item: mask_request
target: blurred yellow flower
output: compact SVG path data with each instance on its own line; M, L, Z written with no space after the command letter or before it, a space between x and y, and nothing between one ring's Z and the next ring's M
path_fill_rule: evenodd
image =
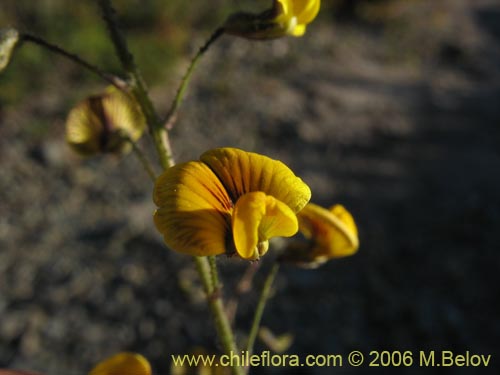
M90 371L89 375L151 375L152 373L151 367L146 358L139 354L124 352L108 358L98 364Z
M282 258L283 260L295 263L306 267L313 268L318 266L330 259L343 257L352 255L358 250L359 244L357 229L356 225L352 216L342 205L335 205L327 209L309 202L298 214L299 230L309 242L292 242L285 251Z
M131 149L130 140L135 141L140 138L145 128L146 121L138 105L132 97L114 87L110 86L101 94L88 97L71 110L68 116L66 124L66 140L73 150L82 155L93 155L101 152L124 153Z
M156 180L154 192L154 201L158 207L154 215L155 224L169 247L183 253L198 256L238 253L240 257L250 260L257 259L267 251L269 238L277 236L290 237L298 231L297 212L301 210L309 200L311 193L309 187L283 163L265 156L233 148L219 148L204 153L199 160L179 164L167 170Z
M314 20L318 13L320 8L320 0L274 0L273 7L259 14L241 12L231 15L226 22L224 26L224 31L229 34L243 37L251 39L258 39L263 40L277 38L288 35L297 36L302 36L305 32L306 26Z

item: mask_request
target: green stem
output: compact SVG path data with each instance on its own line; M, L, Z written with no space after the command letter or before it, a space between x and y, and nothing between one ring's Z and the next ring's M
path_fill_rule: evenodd
M279 263L275 263L269 273L266 279L257 305L252 324L247 343L247 351L249 356L251 356L253 352L253 349L260 325L262 318L265 306L269 298L271 290L272 285L277 274L279 269Z
M110 0L98 0L104 20L106 24L117 55L119 58L124 69L127 73L129 79L133 94L141 108L146 118L150 132L158 152L159 161L163 169L167 169L174 164L168 134L155 110L152 102L141 74L135 63L133 56L129 50L125 39L119 30L115 11Z
M219 287L219 281L217 267L216 261L216 257L214 256L209 256L208 258L209 262L212 280L212 283L216 292Z
M52 52L60 55L85 68L98 76L109 83L122 91L125 89L125 84L123 80L118 77L114 76L102 71L96 66L88 62L77 55L67 51L62 48L43 39L34 35L27 33L23 33L20 37L22 41L30 42L37 45L47 49Z
M167 129L171 129L176 119L178 110L182 102L183 98L191 77L198 63L202 57L209 48L224 32L224 28L217 28L203 46L199 49L197 53L191 61L185 74L181 81L181 83L177 90L175 97L171 105L169 110L163 123Z
M206 257L200 257L194 256L195 265L200 275L201 280L207 295L208 296L212 295L214 290L214 286L212 280L210 276L210 266L207 261Z
M216 276L216 268L215 262L205 257L195 257L194 258L198 272L199 272L207 297L209 306L214 318L217 332L223 346L224 350L227 355L231 355L232 353L239 354L239 352L235 342L232 330L223 305L220 293L220 288L218 282L218 277ZM232 368L234 375L246 375L243 367L234 365ZM215 265L215 270L211 267L210 263ZM210 273L212 273L212 277L210 277Z

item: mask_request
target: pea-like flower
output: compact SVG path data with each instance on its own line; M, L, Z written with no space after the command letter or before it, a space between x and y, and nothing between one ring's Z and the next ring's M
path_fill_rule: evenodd
M335 205L327 209L309 202L298 214L299 229L302 234L306 238L306 242L292 242L287 248L282 256L282 260L294 263L309 268L315 268L330 259L343 257L352 255L358 250L359 244L357 229L356 225L352 216L342 205Z
M242 259L256 260L268 250L268 239L278 236L287 237L294 235L298 230L298 221L296 215L309 201L311 193L309 187L283 163L265 156L233 148L219 148L204 153L199 160L179 164L165 171L155 182L154 201L158 207L154 215L155 225L170 248L186 254L200 256L238 253Z
M269 9L259 14L243 12L235 13L229 17L224 26L224 31L229 34L247 38L261 40L277 38L288 35L299 37L305 33L307 25L314 20L318 13L320 8L320 0L275 0L271 9Z
M66 124L66 140L73 150L82 155L93 155L103 152L122 154L128 152L131 148L130 141L135 141L140 138L145 128L146 123L145 118L138 105L131 95L121 91L111 85L101 94L88 97L71 110L68 116Z
M99 363L90 371L89 375L151 375L152 373L151 367L146 358L139 354L126 352L122 352L106 359Z

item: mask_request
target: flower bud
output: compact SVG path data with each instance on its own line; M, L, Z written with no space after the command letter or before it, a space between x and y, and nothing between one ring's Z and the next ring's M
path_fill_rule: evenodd
M142 134L146 123L145 119L138 105L131 95L121 91L111 85L101 94L88 97L71 110L68 116L66 124L66 140L73 150L82 155L93 155L103 152L122 154L130 151L131 147L130 141L137 141Z
M299 223L299 230L307 240L305 241L295 241L289 244L282 255L281 260L286 262L295 264L305 268L315 268L331 259L352 255L357 251L359 244L357 229L352 215L341 205L336 205L328 209L309 203L297 215Z

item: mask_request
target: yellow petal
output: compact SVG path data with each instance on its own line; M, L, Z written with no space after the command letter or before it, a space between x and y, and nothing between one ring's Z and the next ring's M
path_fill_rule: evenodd
M277 11L279 15L287 15L291 14L293 8L290 0L276 0L275 5L276 8L277 6L278 11Z
M289 206L295 212L300 211L307 203L311 196L311 192L308 186L289 169L286 165L281 162L259 154L248 152L234 148L221 148L205 152L199 159L209 166L211 170L215 173L227 190L234 203L243 195L250 192L259 191L272 196Z
M357 251L359 244L357 233L357 229L352 216L343 206L339 205L333 206L330 211L310 202L303 210L298 213L300 231L308 238L312 240L314 244L313 249L314 256L322 257L335 258L351 255Z
M317 15L319 11L320 7L320 0L291 0L290 2L292 5L293 12L293 16L297 17L297 24L307 24L311 22Z
M107 122L108 122L114 127L121 130L130 138L135 141L140 138L146 125L145 117L137 103L132 96L119 90L115 86L111 86L106 89L106 93L103 96L103 108L105 112Z
M265 217L263 217L259 227L259 238L267 240L268 239L279 236L284 237L290 237L297 233L298 229L298 221L295 214L287 205L271 196L267 196L265 201L266 207Z
M300 24L296 26L291 30L290 34L296 37L300 37L300 36L304 35L304 34L306 30L306 26L304 24Z
M102 108L101 103L101 98L98 96L92 96L81 102L70 111L66 123L66 139L69 145L77 152L84 155L90 155L100 152L102 148L102 137L103 129L102 122L100 118L98 108Z
M356 225L352 216L342 205L336 204L338 205L334 205L329 208L330 212L341 221L346 228L347 232L351 233L354 237L357 237L358 233Z
M163 173L156 181L153 198L155 203L159 207L154 216L154 221L157 228L163 235L166 243L170 248L183 253L200 256L221 254L225 252L227 242L231 240L230 221L230 214L232 210L232 202L219 180L211 170L204 164L200 162L189 162L174 166Z
M152 371L149 363L142 355L133 353L119 353L99 363L88 375L151 375Z
M285 204L262 192L252 192L242 196L236 203L232 218L232 225L235 248L240 256L245 259L258 259L267 249L267 240L273 237L280 236L288 237L294 235L298 229L298 224L297 219L293 211Z

